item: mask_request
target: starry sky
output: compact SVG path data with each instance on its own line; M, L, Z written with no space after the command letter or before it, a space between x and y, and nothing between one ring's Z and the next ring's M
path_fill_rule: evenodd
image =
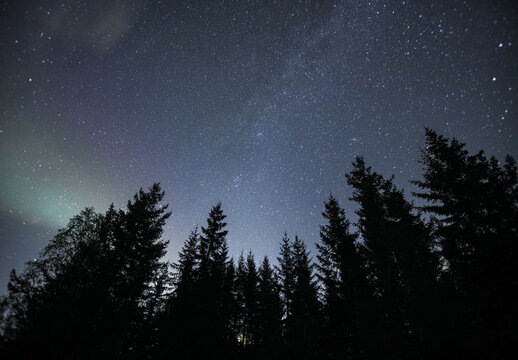
M322 218L323 203L332 191L354 221L354 205L346 201L350 193L344 177L355 155L364 155L367 162L384 175L395 175L396 184L412 189L407 182L420 176L419 147L424 145L424 126L466 142L471 150L483 149L501 159L507 154L518 156L517 92L518 88L517 34L518 10L512 1L377 1L138 1L5 1L1 3L0 26L0 294L5 292L10 268L22 269L24 262L34 257L67 221L87 205L104 212L112 201L119 208L139 189L160 181L173 214L165 227L164 237L171 240L167 257L172 260L195 224L203 225L211 206L221 200L229 225L228 241L233 257L252 248L257 257L277 255L281 233L299 234L313 252Z

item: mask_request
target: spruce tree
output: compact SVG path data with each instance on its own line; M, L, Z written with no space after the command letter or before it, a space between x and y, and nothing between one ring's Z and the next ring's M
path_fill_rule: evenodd
M188 292L198 280L198 268L200 260L199 248L200 244L200 235L198 232L198 227L196 227L190 234L188 238L185 242L178 256L178 262L173 265L176 273L175 286L176 284L176 296L181 297L183 292Z
M257 344L262 358L277 358L279 354L282 332L282 304L280 296L280 291L275 272L271 266L267 256L265 256L259 268L258 305L258 323Z
M246 346L247 342L247 319L246 296L247 268L243 252L241 252L237 262L235 279L236 297L235 295L237 309L236 310L236 334L239 345L242 349Z
M237 341L235 322L237 306L236 299L236 271L233 258L231 257L225 262L225 275L223 283L223 291L222 311L225 321L225 344L227 344L227 355L230 356L236 352Z
M213 276L219 276L219 280L223 279L224 267L225 263L228 259L228 252L226 238L228 231L224 229L227 224L223 221L226 217L221 208L221 203L217 203L210 211L206 227L202 227L202 234L200 244L200 254L201 258L200 265L200 276L204 277Z
M10 319L2 324L8 337L7 351L15 351L20 357L48 357L52 358L133 357L146 352L151 346L140 331L148 326L150 313L154 313L153 299L159 297L156 280L160 277L165 265L160 259L164 255L167 242L160 239L163 226L170 213L166 212L167 206L160 205L164 195L157 183L146 192L141 189L128 204L126 211L116 211L112 205L105 215L95 214L92 209L86 209L68 223L44 249L37 259L28 263L24 272L20 276L13 272L9 287L9 293L3 300L4 318Z
M239 311L238 328L237 336L240 346L244 349L246 354L250 354L255 353L257 346L257 339L259 335L259 299L258 292L259 276L257 271L253 254L250 251L245 259L242 252L238 260L236 279L236 286L237 290L236 299Z
M112 262L108 268L115 269L110 291L116 310L111 320L112 331L110 333L112 340L105 346L119 353L128 353L128 356L139 357L146 353L149 345L144 343L142 333L149 323L150 319L146 319L146 311L149 311L149 295L154 293L157 277L168 265L160 259L165 255L168 242L160 239L166 219L171 215L167 211L167 205L161 205L164 194L157 182L146 191L140 189L128 203L126 212L119 211L113 232L113 246L114 252ZM114 323L125 330L114 330ZM120 338L120 344L115 340Z
M405 200L403 191L396 188L392 179L386 179L365 165L364 159L358 156L353 164L353 170L347 174L347 180L354 190L352 199L359 203L358 216L358 226L362 239L362 252L367 265L369 277L379 304L378 313L383 320L378 331L385 333L379 345L379 352L389 352L403 358L410 358L423 355L418 353L423 349L422 343L430 336L424 336L425 330L430 331L431 321L429 312L425 311L430 304L429 300L436 296L435 285L438 268L438 261L433 249L433 243L429 228L415 211L411 203Z
M258 275L254 257L251 251L247 254L247 277L245 290L249 326L248 327L248 335L250 344L255 344L256 342L259 330L258 317L258 293L259 277Z
M296 235L292 247L292 254L294 265L295 283L294 287L291 318L287 319L287 332L288 350L292 358L297 359L312 359L319 353L318 344L318 338L320 323L320 305L318 299L317 281L314 279L313 268L308 251L303 241Z
M422 151L421 161L424 168L423 179L414 182L421 190L414 195L427 201L422 209L434 216L436 225L435 235L440 243L441 255L445 262L443 280L450 296L445 306L448 315L453 321L447 322L446 332L457 337L457 341L449 343L456 355L469 353L473 356L501 356L510 350L513 342L511 334L516 333L518 320L513 299L518 298L518 283L515 279L518 275L518 229L516 220L518 216L518 187L516 162L509 155L502 165L494 156L488 159L482 150L472 155L467 151L464 144L455 139L450 140L426 128L426 146Z
M220 357L233 346L232 321L230 304L233 298L232 287L228 280L229 261L226 237L228 232L225 228L227 224L223 221L226 217L221 208L221 203L217 203L210 211L206 227L202 227L202 235L200 239L199 291L200 297L200 320L198 336L200 344L195 344L196 356L206 357L211 356Z
M183 245L178 255L178 261L172 265L174 273L171 277L174 284L174 291L167 300L163 311L157 320L156 325L158 329L158 346L155 353L156 357L162 357L173 351L180 357L188 357L192 349L191 341L198 330L198 320L197 316L200 316L200 307L199 298L201 295L199 289L200 235L196 226Z
M280 254L277 258L279 264L278 271L281 283L281 292L283 303L284 321L286 322L291 317L293 296L295 284L295 266L292 249L292 245L287 233L285 232L283 235L280 246Z
M354 357L358 357L364 346L360 343L365 339L366 320L370 311L369 306L371 302L368 296L368 286L363 262L356 245L357 234L350 232L350 222L346 219L344 211L334 197L330 195L322 215L327 220L327 224L320 227L321 243L316 244L319 253L318 258L318 276L321 282L323 289L324 309L324 334L321 338L323 348L330 358L334 358L347 355Z
M70 327L76 326L81 333L88 332L90 323L86 321L81 325L71 320L77 317L82 320L84 314L91 318L95 316L95 310L85 302L83 296L90 290L100 271L96 263L89 263L103 255L97 252L102 215L95 213L92 208L87 208L70 220L66 228L60 230L54 238L43 250L36 259L28 262L23 272L19 275L13 269L8 286L8 294L2 300L3 306L2 310L3 314L2 328L4 344L4 357L13 359L15 355L28 358L39 356L46 358L57 356L63 357L74 354L76 348L80 347L79 340L71 336ZM93 297L90 303L104 303L107 299ZM83 274L79 273L84 265L90 265ZM56 346L60 340L67 340L62 346Z

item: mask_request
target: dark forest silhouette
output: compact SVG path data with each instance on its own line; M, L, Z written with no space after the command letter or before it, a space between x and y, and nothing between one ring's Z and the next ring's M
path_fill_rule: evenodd
M426 130L426 145L421 154L423 178L413 182L419 190L413 194L425 204L418 209L393 182L368 167L362 157L357 157L345 179L354 192L351 198L357 205L358 222L352 225L334 196L326 200L315 263L301 238L283 235L275 267L267 257L257 262L252 253L243 254L235 261L228 255L225 216L219 203L211 209L205 226L194 229L180 251L178 261L171 265L163 259L168 242L161 239L162 229L170 214L162 203L164 194L158 184L137 193L124 210L116 210L112 205L105 214L97 214L89 207L72 219L21 273L12 271L7 294L1 299L0 358L61 359L111 358L116 359L419 359L475 358L492 359L517 358L518 301L518 180L516 163L509 155L503 163L482 153L470 154L462 143L444 138L431 130Z

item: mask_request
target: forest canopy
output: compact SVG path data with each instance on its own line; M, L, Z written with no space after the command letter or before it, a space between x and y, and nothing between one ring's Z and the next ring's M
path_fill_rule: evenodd
M255 259L252 251L235 259L229 256L225 215L220 202L211 208L205 225L193 229L180 251L177 262L171 265L164 258L168 242L162 239L162 231L170 214L159 183L138 191L123 210L111 207L101 214L88 207L73 218L20 273L12 270L7 295L0 299L0 354L2 358L85 359L95 358L184 359L387 359L502 358L516 352L518 281L518 178L516 161L508 155L503 162L482 152L470 153L464 144L426 129L426 143L421 152L422 176L413 182L417 189L413 194L424 205L417 207L393 181L372 169L361 156L354 159L352 170L345 175L358 218L354 224L346 217L343 205L332 195L324 203L317 253L311 256L302 237L279 234L279 252L276 258Z

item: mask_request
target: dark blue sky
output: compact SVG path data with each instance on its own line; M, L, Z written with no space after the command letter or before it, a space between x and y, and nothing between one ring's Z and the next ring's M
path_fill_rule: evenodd
M483 149L501 159L507 154L518 155L518 131L516 99L518 73L517 34L518 12L512 1L272 1L201 1L197 2L159 1L62 1L4 1L1 6L0 37L0 288L4 292L9 270L32 258L72 216L88 205L104 212L111 201L121 208L137 189L160 180L173 213L163 236L171 240L169 256L172 260L193 226L203 223L211 206L221 200L229 225L229 245L233 255L252 249L257 256L276 255L282 233L297 234L311 247L317 241L324 199L333 192L354 219L344 175L355 155L364 155L367 162L384 175L394 174L397 184L405 187L420 174L419 147L424 145L424 126L466 142L471 150Z

